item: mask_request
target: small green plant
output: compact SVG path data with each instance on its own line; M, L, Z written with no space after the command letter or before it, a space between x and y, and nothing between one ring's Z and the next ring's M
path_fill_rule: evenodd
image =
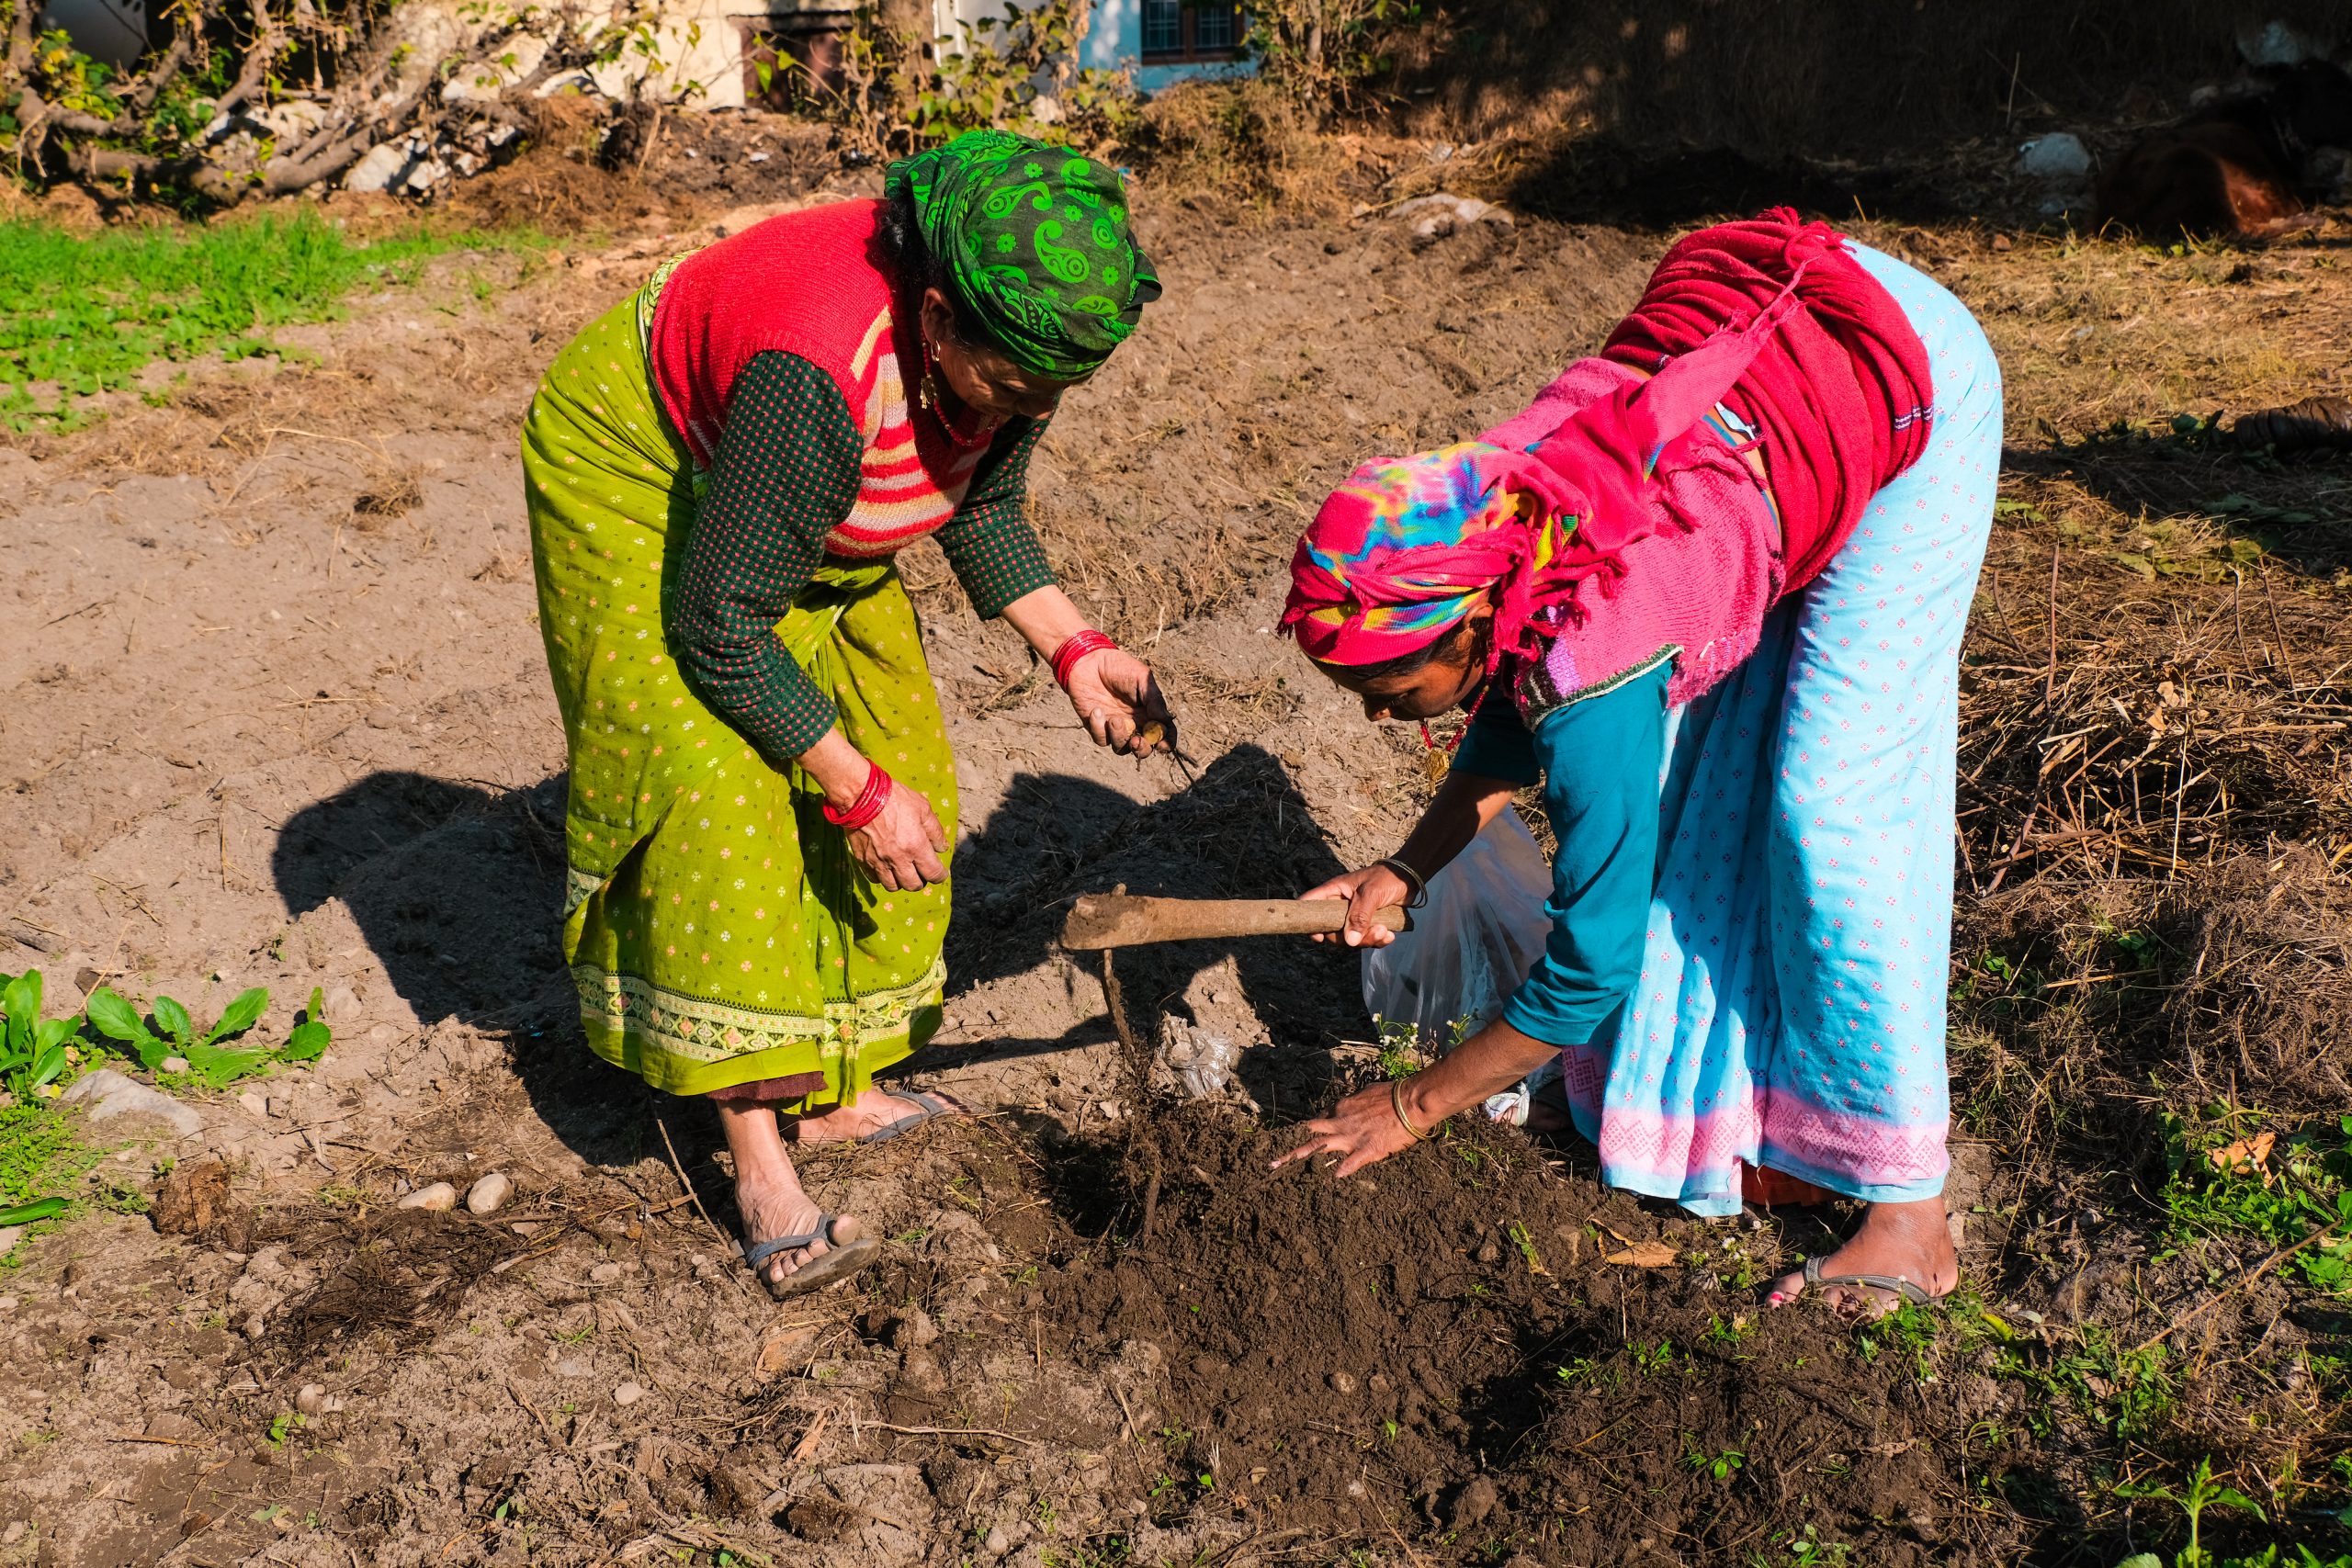
M2134 1499L2148 1499L2169 1502L2182 1509L2188 1520L2188 1539L2175 1561L2176 1568L2206 1568L2213 1562L2200 1546L2201 1514L2209 1507L2228 1507L2251 1513L2258 1521L2267 1519L2262 1507L2253 1499L2213 1478L2210 1459L2201 1459L2188 1478L2188 1491L2184 1494L2158 1483L2125 1483L2116 1487L2116 1495ZM2142 1554L2149 1562L2154 1562L2154 1554Z
M1799 1529L1776 1533L1770 1545L1778 1551L1760 1550L1751 1552L1747 1560L1748 1568L1845 1568L1852 1560L1850 1546L1847 1542L1821 1540L1815 1525L1807 1523Z
M300 1064L318 1060L332 1042L332 1029L325 1021L322 988L314 987L309 1003L282 1045L232 1050L220 1043L250 1032L266 1013L271 996L266 987L253 987L232 999L210 1028L200 1030L185 1005L167 996L157 996L152 1005L153 1028L135 1005L107 987L92 991L87 1002L89 1021L100 1034L126 1047L149 1072L161 1073L174 1057L185 1062L187 1074L213 1089L266 1070L274 1062Z
M1512 1221L1506 1225L1505 1234L1521 1254L1532 1275L1548 1276L1548 1272L1525 1224L1518 1221Z
M2037 1433L2045 1435L2052 1429L2052 1413L2066 1408L2120 1438L2147 1430L2173 1401L2175 1387L2165 1347L2157 1345L2128 1349L2118 1345L2110 1333L2088 1323L2079 1329L2075 1348L2037 1358L2036 1346L2024 1340L1998 1350L1995 1369L1999 1375L2018 1379L2038 1389L2045 1398L2029 1413L2029 1423Z
M1383 1077L1391 1079L1402 1078L1418 1070L1421 1064L1418 1028L1408 1021L1392 1021L1374 1016L1377 1042L1376 1064Z
M1677 1350L1670 1339L1662 1339L1654 1343L1636 1343L1631 1347L1637 1365L1642 1372L1650 1375L1661 1375L1675 1371L1677 1366Z
M68 1066L67 1043L81 1027L81 1016L50 1020L41 1019L43 982L40 971L32 970L17 976L0 976L0 1013L6 1014L5 1030L0 1030L0 1086L20 1101L28 1099L54 1083Z
M1712 1317L1703 1337L1709 1343L1728 1346L1738 1345L1756 1331L1756 1324L1746 1315L1736 1314L1727 1320L1718 1314Z
M277 1053L279 1059L289 1062L303 1063L319 1059L332 1042L332 1030L325 1021L322 988L314 987L307 1008Z
M1685 1465L1696 1472L1709 1476L1719 1482L1727 1480L1744 1466L1745 1451L1735 1449L1710 1451L1700 1445L1692 1435L1684 1433Z
M150 1029L135 1007L107 987L92 991L87 1002L90 1022L105 1036L131 1047L140 1063L151 1072L159 1072L175 1055L187 1063L187 1072L209 1087L218 1088L264 1067L269 1057L267 1050L243 1052L223 1049L218 1043L252 1030L268 1006L269 994L266 987L253 987L233 998L209 1030L199 1030L185 1005L167 996L157 996L151 1004L154 1029Z
M2251 1235L2276 1250L2296 1247L2318 1233L2288 1264L2307 1284L2333 1293L2352 1290L2352 1115L2285 1129L2264 1125L2262 1113L2233 1105L2214 1105L2202 1117L2166 1117L2167 1179L2163 1193L2172 1236L2182 1247L2216 1235Z

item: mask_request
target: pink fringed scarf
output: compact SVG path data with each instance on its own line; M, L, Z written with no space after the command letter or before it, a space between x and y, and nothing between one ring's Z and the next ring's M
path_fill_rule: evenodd
M1927 351L1898 305L1843 247L1843 237L1822 222L1802 223L1792 209L1779 207L1752 220L1719 225L1690 235L1666 253L1635 309L1608 339L1602 356L1650 371L1705 344L1745 313L1763 310L1791 288L1804 308L1788 316L1723 400L1758 429L1787 538L1788 592L1810 582L1851 532L1869 497L1907 468L1926 448L1933 391Z
M1326 502L1298 544L1283 625L1316 660L1361 666L1416 651L1458 622L1484 590L1501 583L1489 669L1510 655L1539 659L1544 643L1579 620L1578 591L1590 579L1606 597L1627 570L1623 552L1664 519L1656 473L1690 460L1694 443L1713 441L1700 422L1720 401L1758 426L1788 541L1785 592L1808 582L1852 529L1868 498L1924 450L1930 393L1927 353L1901 310L1826 227L1781 208L1756 220L1701 231L1669 250L1635 310L1610 338L1608 356L1655 374L1589 403L1522 454L1476 443L1361 466ZM1688 529L1706 519L1673 518Z

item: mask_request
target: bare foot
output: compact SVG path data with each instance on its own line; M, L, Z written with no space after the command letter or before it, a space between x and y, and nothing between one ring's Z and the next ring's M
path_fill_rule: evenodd
M1944 1201L1940 1196L1909 1202L1871 1204L1853 1237L1822 1261L1820 1271L1825 1276L1861 1273L1881 1274L1906 1280L1938 1298L1950 1292L1958 1284L1958 1265L1948 1230ZM1872 1286L1826 1286L1825 1300L1842 1314L1881 1316L1900 1304L1896 1293ZM1768 1298L1767 1306L1779 1307L1797 1299L1807 1288L1801 1269L1776 1280Z
M737 1203L744 1229L746 1252L782 1236L812 1235L822 1227L822 1212L805 1190L780 1138L777 1116L763 1105L719 1102L717 1107L734 1163ZM838 1247L854 1248L863 1231L854 1216L839 1216L831 1224L830 1241L820 1235L804 1246L777 1251L755 1266L763 1283L773 1292L793 1275Z
M744 1225L747 1249L782 1235L808 1234L819 1228L822 1212L795 1180L756 1182L739 1179L736 1189L737 1205ZM779 1252L766 1258L758 1268L764 1282L773 1288L832 1248L821 1237L805 1247ZM832 1241L844 1244L855 1241L862 1233L855 1217L841 1215L832 1225Z
M812 1144L861 1138L904 1118L923 1114L925 1106L905 1096L871 1089L820 1114L801 1116L789 1122L786 1139L791 1143ZM933 1097L960 1111L954 1101L933 1092Z

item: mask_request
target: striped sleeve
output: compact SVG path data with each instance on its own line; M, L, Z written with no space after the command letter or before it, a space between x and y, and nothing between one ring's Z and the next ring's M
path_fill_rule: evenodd
M1027 478L1030 457L1048 423L1043 420L1020 420L1008 426L978 464L964 503L936 535L940 545L977 612L985 619L999 615L1006 606L1036 589L1057 581L1027 515Z
M810 681L775 635L775 628L824 559L826 536L849 513L858 495L864 444L842 393L829 375L797 355L772 351L754 355L737 378L705 495L686 541L670 626L680 670L700 697L774 765L781 768L815 745L836 723L834 705Z

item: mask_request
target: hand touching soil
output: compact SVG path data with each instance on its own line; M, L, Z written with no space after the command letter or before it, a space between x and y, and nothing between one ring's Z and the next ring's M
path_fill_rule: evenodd
M1310 1139L1272 1162L1276 1170L1290 1162L1327 1153L1342 1156L1332 1174L1340 1179L1404 1150L1417 1141L1400 1121L1391 1096L1398 1091L1386 1082L1343 1099L1329 1116L1306 1122L1303 1130L1312 1135Z

